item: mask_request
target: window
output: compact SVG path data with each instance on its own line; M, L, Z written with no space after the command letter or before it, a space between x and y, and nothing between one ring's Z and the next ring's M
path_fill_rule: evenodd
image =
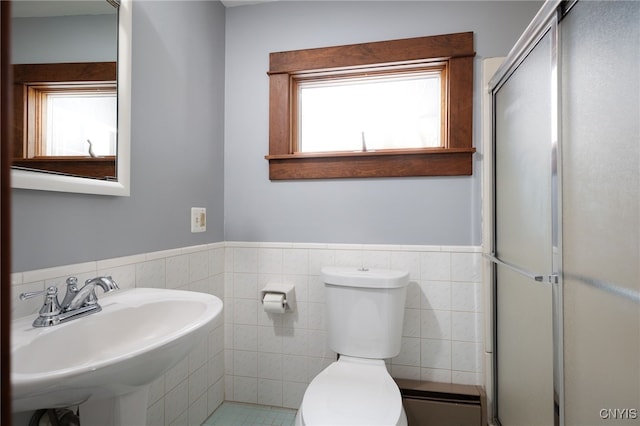
M116 89L90 87L86 90L77 89L41 90L42 100L40 107L42 111L41 116L45 118L43 127L37 145L43 156L96 156L116 155L117 103Z
M115 159L117 148L117 107L116 62L100 63L23 64L14 66L14 155L13 165L23 168L54 171L60 173L105 179L115 178Z
M468 175L472 172L471 158L474 151L471 135L473 94L473 32L447 35L275 53L270 54L270 136L268 160L271 180L287 179L407 176Z
M294 137L294 152L361 151L370 151L383 149L406 148L442 147L442 133L441 94L442 70L428 70L423 72L400 73L393 72L380 75L347 77L337 80L314 79L298 81L295 77L293 82L298 108L294 109L294 120L299 123L299 131Z

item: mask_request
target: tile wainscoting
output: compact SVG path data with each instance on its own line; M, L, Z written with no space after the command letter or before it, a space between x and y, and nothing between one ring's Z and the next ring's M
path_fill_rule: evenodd
M22 292L41 290L50 285L59 285L62 292L67 276L77 276L81 281L97 275L112 275L121 288L136 287L176 288L213 294L225 300L224 319L212 329L209 338L173 369L153 383L150 393L148 419L150 425L199 425L225 400L298 408L309 381L336 357L327 346L324 295L320 272L321 266L348 266L404 269L410 271L401 353L386 363L393 377L468 384L483 384L483 328L481 248L473 246L420 246L223 242L12 274L12 316L34 315L42 304L39 298L19 302L17 295ZM259 300L259 290L272 281L295 284L297 308L294 313L280 315L264 313Z

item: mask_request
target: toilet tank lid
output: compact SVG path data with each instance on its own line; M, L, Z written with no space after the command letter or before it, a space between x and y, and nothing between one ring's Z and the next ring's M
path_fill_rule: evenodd
M407 286L409 279L409 274L407 271L386 269L365 269L354 267L322 267L321 272L324 283L340 286L370 288L398 288Z

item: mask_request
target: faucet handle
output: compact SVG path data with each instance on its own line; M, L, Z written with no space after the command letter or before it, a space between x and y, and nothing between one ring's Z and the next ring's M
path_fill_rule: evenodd
M50 326L59 323L59 315L61 312L61 308L57 297L58 289L54 286L50 286L45 290L20 294L20 299L23 300L31 298L46 292L44 304L39 311L39 316L34 321L33 326L36 327Z
M66 281L67 286L65 295L61 304L62 310L65 310L69 305L79 290L77 284L79 280L75 277L69 277Z
M68 289L71 288L73 289L75 287L76 291L77 289L78 278L76 277L68 277L66 281L67 287Z
M29 292L21 293L19 296L20 300L24 300L29 299L44 293L46 292L48 297L50 294L57 295L58 290L55 286L50 286L45 290L41 290L33 292Z

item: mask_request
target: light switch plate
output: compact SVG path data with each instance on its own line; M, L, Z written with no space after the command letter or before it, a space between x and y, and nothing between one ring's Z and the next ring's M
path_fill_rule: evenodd
M191 233L203 232L207 231L206 230L206 208L198 207L191 207Z

